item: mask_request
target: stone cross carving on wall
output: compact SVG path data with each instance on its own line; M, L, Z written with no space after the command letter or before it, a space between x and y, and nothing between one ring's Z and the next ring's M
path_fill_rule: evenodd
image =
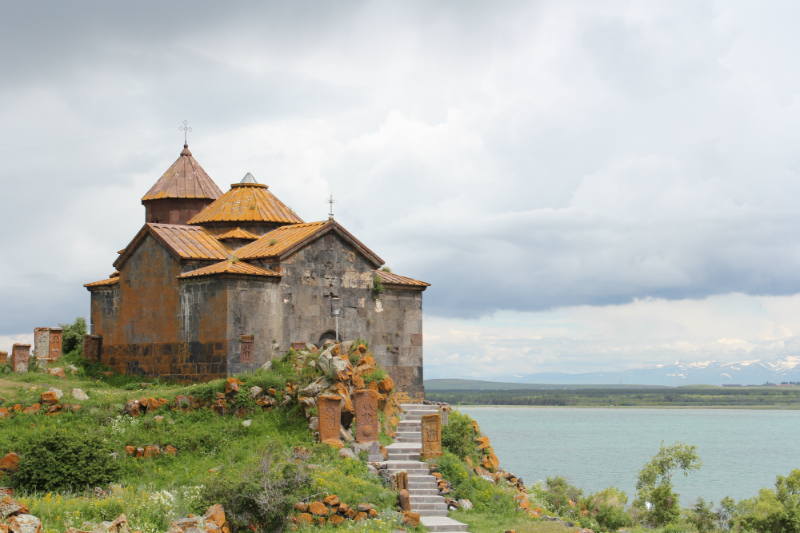
M421 455L421 459L431 459L442 455L441 446L441 418L439 414L423 415L421 421L422 442Z
M356 439L358 443L369 442L378 440L379 430L378 407L378 396L377 391L370 389L365 390L360 390L355 392L356 432Z
M99 361L101 337L100 335L88 335L88 334L83 337L82 346L83 358L87 359L92 362Z
M252 364L254 359L254 336L250 335L241 335L241 346L240 363L245 364Z
M319 425L320 441L333 440L339 440L341 419L341 398L338 396L326 396L320 395L317 399L318 412L319 416Z

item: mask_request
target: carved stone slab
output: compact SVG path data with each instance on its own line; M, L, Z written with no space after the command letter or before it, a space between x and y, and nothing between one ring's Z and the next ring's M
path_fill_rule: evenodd
M0 364L4 364L8 363L8 353L5 351L0 351Z
M341 423L341 398L338 396L319 395L317 399L317 403L319 415L319 423L320 441L331 440L339 440Z
M87 359L92 362L95 362L99 360L100 353L101 335L85 335L82 342L82 346L83 358Z
M241 346L240 363L245 364L252 364L254 359L254 336L250 335L241 335Z
M39 361L46 361L49 357L49 341L50 337L49 332L49 328L45 327L34 328L34 339L33 354L37 359Z
M377 391L370 389L365 390L360 390L355 392L356 432L356 441L360 443L365 442L377 441L379 434L378 403L378 395Z
M17 373L22 373L27 372L31 345L29 344L14 344L12 348L11 362L13 371Z
M63 333L62 328L49 328L49 352L48 357L52 362L60 359L62 355L62 343Z
M421 419L422 445L420 457L423 459L430 459L442 455L441 446L441 418L439 414L423 415Z

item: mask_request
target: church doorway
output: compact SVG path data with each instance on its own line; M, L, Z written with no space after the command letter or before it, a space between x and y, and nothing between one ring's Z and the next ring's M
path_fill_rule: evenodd
M317 348L322 348L325 342L329 340L336 341L336 334L334 330L328 330L321 335L317 344Z

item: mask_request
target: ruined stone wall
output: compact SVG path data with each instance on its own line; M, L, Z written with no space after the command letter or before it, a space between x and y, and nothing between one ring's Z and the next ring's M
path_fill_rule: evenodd
M283 305L280 298L278 278L270 279L245 278L247 279L227 279L227 330L228 354L227 365L229 374L255 370L271 359L282 356L281 343L283 328ZM251 361L242 360L241 335L254 336L254 346Z
M409 396L403 400L424 400L424 390L422 382L422 293L418 291L387 290L377 298L373 299L372 285L373 267L364 257L334 233L329 233L311 244L280 265L282 276L279 296L283 310L283 335L280 341L284 352L295 342L318 343L322 335L335 330L335 321L330 312L331 294L339 298L337 305L341 310L339 325L340 339L353 340L359 336L370 342L372 352L377 361L387 369L397 385L398 392ZM263 263L266 268L277 266Z
M224 299L213 293L185 296L188 312L182 312L180 283L177 277L181 272L180 263L149 235L123 266L120 272L120 282L116 291L94 291L92 297L93 333L103 335L100 358L103 363L122 373L166 377L185 381L212 379L226 375L226 338L223 325L214 322L215 318L224 322ZM197 329L183 327L193 320L199 321ZM215 308L222 302L222 309Z

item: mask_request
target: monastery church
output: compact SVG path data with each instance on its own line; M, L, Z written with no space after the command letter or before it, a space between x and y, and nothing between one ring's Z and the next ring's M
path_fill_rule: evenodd
M422 293L430 284L381 270L384 261L330 216L327 221L305 222L249 173L224 194L193 157L186 143L178 158L144 196L145 224L128 245L119 252L110 278L84 285L91 292L91 356L122 373L190 381L208 380L257 369L293 346L317 344L336 337L336 316L341 340L366 339L377 361L387 369L406 401L423 400Z

